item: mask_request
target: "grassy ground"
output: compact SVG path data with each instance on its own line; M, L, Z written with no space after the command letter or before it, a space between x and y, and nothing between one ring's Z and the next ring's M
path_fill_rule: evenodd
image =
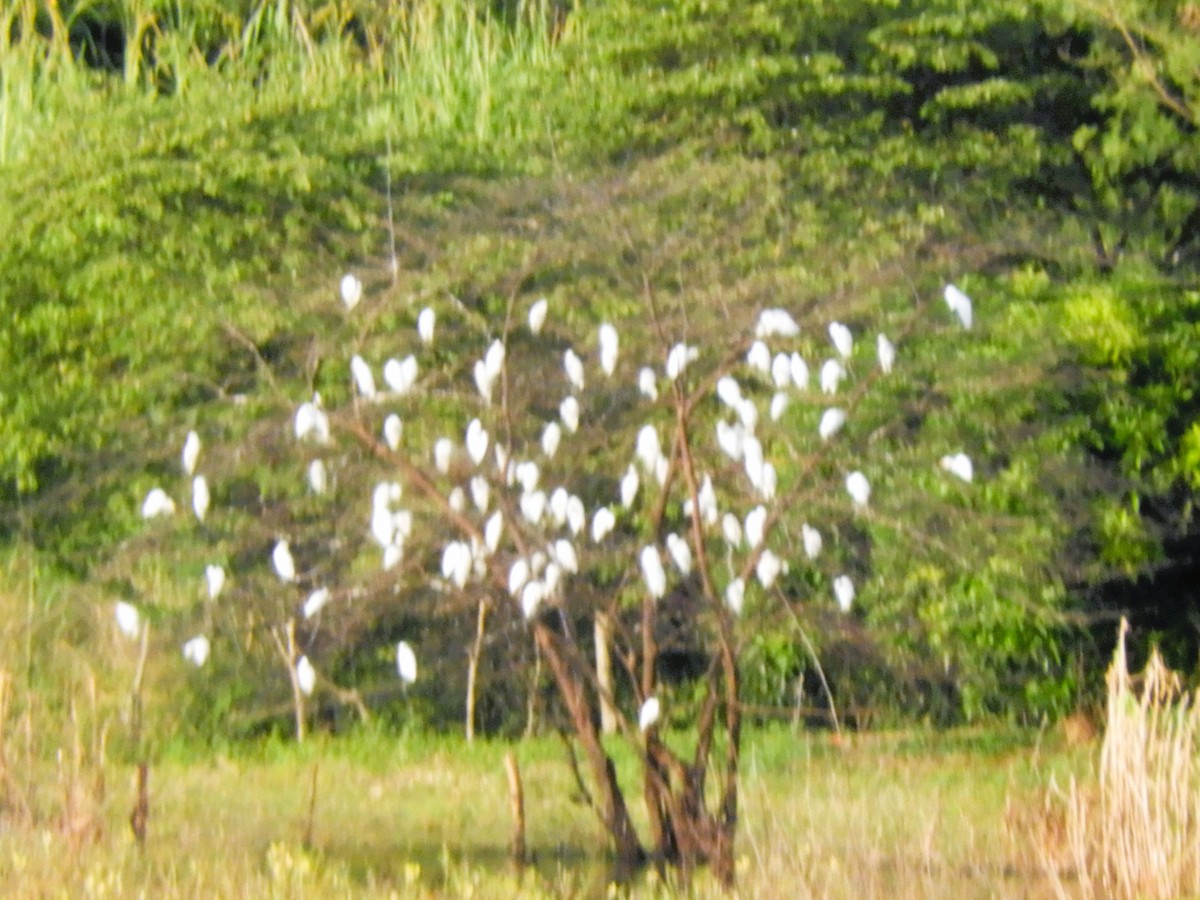
M366 738L315 741L306 746L276 745L209 759L170 759L152 769L149 835L144 850L137 849L126 822L133 798L129 769L111 765L103 770L108 789L86 835L48 811L64 806L48 793L44 812L24 822L11 816L0 838L0 884L9 896L417 896L605 895L609 876L597 822L576 798L557 741L546 739L511 745L416 737ZM1048 782L1091 767L1090 755L1032 733L963 732L881 734L835 744L823 736L780 728L754 734L748 743L739 847L739 892L744 896L919 897L1038 896L1050 891L1033 841ZM510 821L502 756L513 748L522 762L532 867L518 874L507 860ZM635 884L634 895L656 896L662 887L652 875ZM716 892L701 874L699 894ZM59 793L72 787L60 778Z

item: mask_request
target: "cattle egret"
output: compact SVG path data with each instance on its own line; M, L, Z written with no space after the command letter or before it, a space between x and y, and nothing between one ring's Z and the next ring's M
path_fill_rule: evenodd
M782 388L789 384L791 380L790 367L790 358L787 353L779 352L773 359L771 367L771 376L774 383L777 388Z
M667 549L673 561L681 574L685 576L689 575L692 569L692 553L687 541L675 533L670 533L666 539Z
M877 337L877 356L881 371L885 374L890 374L894 366L896 355L895 347L885 334L880 333Z
M296 662L295 675L297 685L304 696L310 696L315 688L316 676L316 672L306 655L302 655Z
M564 352L563 363L564 370L569 380L575 390L581 392L584 388L584 370L582 361L572 349L569 348Z
M736 409L739 419L744 429L747 434L753 434L756 428L759 419L757 407L751 398L745 397L738 405Z
M591 528L591 535L594 542L599 543L603 541L612 531L615 526L615 516L609 507L602 507L597 510L593 516Z
M601 368L605 375L611 377L614 371L618 356L619 338L616 330L610 323L605 323L600 326L598 337Z
M809 372L807 364L798 352L792 352L789 358L789 364L791 380L796 389L803 391L807 390L809 381Z
M723 453L736 462L742 458L743 452L744 429L740 426L734 426L722 420L718 420L716 426L717 443Z
M947 305L958 318L964 329L970 330L973 322L973 311L971 299L954 284L946 284L944 291L944 298Z
M764 551L760 557L756 567L756 575L765 590L770 588L782 570L782 563L770 549Z
M735 616L740 616L744 605L745 584L742 578L736 578L727 585L724 596L725 602L728 607Z
M183 644L183 657L198 668L203 667L210 654L210 641L205 635L197 635Z
M429 345L433 343L436 323L436 313L432 308L427 307L422 310L418 316L417 324L418 334L421 340L424 344Z
M486 364L484 360L477 360L474 365L473 375L477 389L483 400L485 405L490 405L492 400L493 385L494 383L492 377L488 374Z
M315 459L310 462L307 468L306 474L308 486L313 493L319 495L324 493L327 489L328 475L326 467L323 461L319 459Z
M480 465L486 455L489 443L489 436L479 419L475 418L470 422L466 431L465 442L469 458L475 466Z
M294 429L297 440L303 440L311 438L322 444L330 442L330 430L328 418L324 411L320 408L319 395L314 395L314 399L300 405L297 410L294 423Z
M656 479L660 486L665 486L670 469L670 464L668 459L664 456L660 456L656 462L654 473Z
M865 475L860 471L853 471L846 476L845 483L846 488L855 506L865 507L869 501L870 493L869 483Z
M275 571L280 580L286 583L294 582L296 578L296 572L294 560L287 540L281 538L276 544L272 552L272 564Z
M579 426L580 416L580 412L578 400L573 396L568 396L561 403L559 409L560 417L564 426L569 433L575 433Z
M773 396L769 408L769 412L771 420L777 422L783 415L787 408L789 402L789 398L787 394L782 392L776 392Z
M489 506L490 500L490 486L486 478L481 475L475 475L470 481L469 486L473 504L480 513L486 512Z
M528 321L529 327L531 332L536 335L542 331L546 319L548 308L548 302L545 298L541 298L532 305L529 312Z
M493 380L499 376L503 369L506 356L506 348L503 342L496 338L489 346L484 358L485 370L489 378Z
M500 511L496 511L489 518L485 524L484 533L484 542L489 553L495 553L498 547L502 535L504 522L503 515Z
M832 341L839 355L844 359L850 357L853 347L853 340L851 332L849 328L840 322L835 321L829 324L828 330Z
M822 392L826 394L835 394L842 379L846 374L846 370L837 360L829 359L822 366L820 373L820 384Z
M399 395L408 394L415 383L419 373L419 364L414 356L409 355L402 361L391 358L386 361L383 370L383 377L385 382L392 391Z
M552 555L563 571L572 574L578 573L579 567L577 554L574 545L566 539L558 539L552 546Z
M454 448L453 442L448 438L443 437L436 441L433 447L435 467L437 471L443 474L447 474L449 470Z
M351 360L351 373L357 390L364 399L371 400L376 397L376 386L370 367L361 356L356 354Z
M636 468L631 463L620 483L620 498L623 507L627 509L631 507L636 497L640 484L640 480Z
M465 493L461 486L455 486L448 495L448 503L452 511L460 514L464 511L466 503Z
M778 484L778 480L777 471L771 462L765 462L762 468L761 481L759 488L761 496L766 500L772 500L776 496Z
M751 485L757 489L761 490L763 485L763 478L765 461L761 442L755 436L747 435L743 440L743 460L746 473Z
M723 515L721 522L723 534L726 541L732 548L737 549L741 544L743 536L741 521L732 513L728 512Z
M716 388L716 392L719 400L728 407L735 410L742 399L742 395L739 383L731 376L727 375L722 377L717 381Z
M566 516L568 528L573 535L578 535L584 528L586 524L586 511L582 499L575 495L571 495L568 499Z
M824 411L820 420L818 429L819 435L822 441L827 441L839 431L844 425L847 419L845 412L838 408L829 408Z
M647 588L654 599L660 599L666 594L666 577L658 549L652 545L648 545L642 548L640 556L641 567Z
M329 601L332 595L328 588L322 587L313 591L308 597L303 605L302 611L305 619L310 619L320 611Z
M821 533L815 528L811 527L807 522L802 525L802 542L805 553L809 560L815 560L819 555L821 551L823 543Z
M941 468L965 482L973 482L973 463L965 453L960 452L952 455L943 456L940 461Z
M149 519L161 516L169 516L175 512L175 504L162 488L156 487L149 491L143 502L141 510L143 518Z
M340 290L341 298L347 310L353 310L362 299L363 289L361 280L351 273L344 275L340 283Z
M650 696L643 703L639 711L638 721L640 731L644 733L659 721L661 710L661 706L658 698L654 696Z
M552 521L555 526L560 527L566 522L567 511L569 503L569 495L565 487L559 486L552 491L549 498L548 506Z
M388 448L394 452L398 450L403 430L403 424L401 419L397 414L393 413L387 416L383 424L383 435Z
M541 450L548 458L552 458L558 451L558 444L563 438L563 432L562 428L558 427L558 422L546 422L546 426L541 433Z
M203 522L210 506L211 497L206 478L202 475L198 475L193 478L192 489L192 506L198 521Z
M470 546L460 541L452 541L444 547L441 563L441 570L443 577L449 579L454 585L460 589L464 588L470 573L472 560Z
M139 637L141 629L139 611L130 603L123 601L118 601L115 606L115 616L117 625L122 634L131 639Z
M698 502L701 521L707 525L715 525L719 517L715 492L710 475L706 474L698 490L696 498ZM683 514L690 519L693 515L693 500L689 497L682 505Z
M403 640L397 643L396 657L397 669L399 677L404 684L412 684L417 679L417 663L414 651L407 642Z
M835 578L833 582L833 587L836 600L840 610L844 613L848 613L855 597L855 588L853 583L849 576L843 574Z
M533 525L539 524L543 517L547 504L547 497L543 491L537 490L522 495L519 503L521 512L524 518Z
M545 584L540 581L529 581L521 591L521 605L523 614L527 620L533 618L547 594Z
M661 442L657 431L654 426L647 424L640 429L637 437L635 455L647 472L653 472L659 458L662 454Z
M761 312L757 323L755 333L757 338L782 337L795 337L799 335L800 328L791 315L785 310L777 308L769 308Z
M751 346L747 354L746 361L749 366L765 374L769 375L771 371L772 357L767 345L762 340L756 340Z
M536 489L540 478L540 470L535 461L526 461L516 465L515 470L515 477L522 487L523 492L530 493Z
M383 572L391 571L403 559L403 549L400 545L391 544L383 548L382 565Z
M189 431L185 439L182 451L182 464L184 472L188 477L194 475L199 456L201 449L201 442L198 434L194 431Z
M206 585L208 596L211 601L215 601L221 592L226 582L226 572L222 566L213 564L206 565L205 574Z
M651 401L657 401L658 397L658 392L654 370L644 367L639 370L638 379L638 387L640 392Z
M530 563L525 558L518 558L511 566L508 575L508 589L511 595L516 597L529 580L531 575Z
M689 364L699 358L699 348L677 342L668 353L665 369L668 380L673 381L684 371Z
M758 505L748 513L745 520L744 533L749 546L753 548L761 544L764 537L767 512L764 506Z

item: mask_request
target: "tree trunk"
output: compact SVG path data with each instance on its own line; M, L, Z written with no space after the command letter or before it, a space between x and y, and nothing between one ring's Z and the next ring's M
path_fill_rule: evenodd
M610 650L611 645L612 623L609 613L605 611L596 611L594 623L594 637L597 681L599 693L601 732L606 735L616 733L616 711L613 704L614 690L613 671Z
M465 726L466 741L469 743L473 741L475 729L475 716L477 693L477 681L478 667L482 650L489 604L486 597L479 602L476 635L469 655L466 693Z

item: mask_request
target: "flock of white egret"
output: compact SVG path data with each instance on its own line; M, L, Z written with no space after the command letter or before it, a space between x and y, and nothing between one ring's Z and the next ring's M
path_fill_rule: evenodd
M563 485L542 487L542 467L535 458L517 459L510 448L493 440L481 418L472 418L464 432L465 462L458 464L459 445L446 436L433 441L433 467L444 480L455 480L469 462L469 479L447 489L447 504L455 514L466 514L467 492L483 522L481 538L468 534L444 544L440 561L442 584L460 591L489 573L488 561L500 551L506 512L489 509L499 490L519 488L515 506L526 526L544 537L525 542L508 564L507 587L527 618L560 596L566 579L580 572L580 552L575 542L588 525L586 502ZM766 543L779 478L758 434L759 410L753 395L764 381L774 390L767 410L773 423L785 416L791 394L809 391L809 365L797 348L772 353L768 342L797 342L802 329L789 312L776 308L761 311L745 361L751 375L748 392L731 372L716 380L716 399L734 418L717 418L715 449L742 468L751 492L732 491L757 502L743 516L720 510L711 475L704 474L697 505L687 498L682 511L687 519L699 514L705 527L719 526L730 554L744 547L756 557L753 573L764 589L769 589L789 567ZM644 478L664 487L672 474L672 459L664 450L659 428L651 422L639 428L631 460L610 503L598 502L590 515L592 544L601 545L618 529L618 509L625 515L635 506ZM399 482L383 481L372 489L369 533L381 549L383 570L399 564L414 527L412 511L398 506L404 494ZM580 399L588 383L585 360L569 346L561 357L568 392L559 405L559 419L543 422L536 446L544 460L553 460L565 438L578 432L581 416ZM350 361L351 381L360 400L377 404L407 395L416 387L421 371L415 355L387 360L382 369L387 392L378 391L370 363L356 353ZM834 354L819 364L820 394L835 397L850 374L856 339L850 327L834 320L827 327ZM297 408L292 425L297 442L326 446L332 443L330 423L318 393ZM207 479L197 471L203 445L197 432L189 430L181 450L184 475L192 480L192 508L202 524L212 503ZM471 371L484 407L489 406L506 361L505 343L494 339ZM666 596L670 583L658 543L643 544L637 558L646 590L656 600ZM616 327L605 321L597 330L598 369L607 380L615 377L621 342ZM295 586L300 580L288 538L279 536L270 552L270 566L281 583ZM679 342L668 350L662 372L669 384L700 358L700 348ZM685 536L672 532L662 545L679 576L686 578L693 568L693 548ZM816 436L828 443L848 425L847 407L830 405L820 414ZM971 298L951 283L943 291L945 303L964 329L973 327ZM858 469L845 474L844 485L854 510L867 509L872 491L866 475ZM173 515L176 505L166 490L156 486L147 493L140 512L147 519ZM403 453L404 428L400 414L390 411L381 424L384 444L392 453ZM143 628L137 608L122 600L116 604L116 623L122 634L136 639ZM966 483L974 479L972 460L963 452L941 456L939 467ZM735 617L743 612L747 585L731 570L722 598ZM402 640L396 647L397 675L407 685L417 678L416 652ZM318 616L334 597L328 587L316 585L299 608L304 620ZM841 573L832 579L833 598L841 612L850 612L857 591L849 576ZM210 638L200 633L183 644L183 657L199 668L210 658ZM893 372L898 350L884 333L877 334L875 345L878 368L884 376ZM306 696L316 688L316 670L306 654L295 658L295 683ZM305 476L312 494L325 494L330 476L324 459L310 460ZM652 366L637 369L637 391L651 403L659 399L658 376ZM340 282L340 297L348 312L363 301L363 284L349 273ZM801 545L809 562L822 553L822 533L805 521L801 527ZM418 341L427 346L434 343L437 315L427 306L416 317ZM209 603L216 602L226 583L225 569L211 564L204 570ZM545 327L550 305L543 297L528 310L528 330L536 337ZM644 731L659 721L660 701L651 695L639 709L639 727ZM489 479L485 463L493 450L496 483Z

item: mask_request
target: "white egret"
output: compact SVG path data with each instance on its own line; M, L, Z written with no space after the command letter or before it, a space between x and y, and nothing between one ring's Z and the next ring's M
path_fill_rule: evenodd
M523 614L527 620L533 618L546 596L547 591L544 582L533 580L525 584L521 591L520 600Z
M373 400L376 396L376 385L370 367L362 357L356 354L351 359L351 371L354 383L360 395L367 400Z
M890 374L894 367L896 356L896 351L895 347L885 334L881 333L877 336L877 356L881 371L885 374Z
M451 541L444 547L441 563L441 572L443 577L449 579L454 585L460 589L464 588L469 577L472 559L469 545L459 541Z
M947 284L944 289L944 298L947 305L959 320L964 329L968 330L972 329L973 315L972 301L963 291L953 284Z
M433 448L435 467L437 471L443 474L448 474L454 449L453 441L448 438L443 437L436 441Z
M770 588L782 570L782 563L779 559L771 550L767 549L760 555L756 568L756 575L765 590Z
M403 431L403 424L399 415L392 413L387 416L383 424L383 434L386 444L392 452L398 451Z
M846 371L839 361L829 358L822 366L820 373L820 384L822 392L826 394L833 394L837 392L840 381L846 376Z
M809 382L809 372L807 364L801 355L797 352L792 352L789 358L789 364L791 379L793 384L797 390L803 391L807 390Z
M845 412L839 408L828 408L823 412L819 424L818 432L822 441L827 441L833 436L845 425L847 418Z
M558 528L565 524L569 502L569 494L564 487L558 486L551 492L548 502L548 507L553 524Z
M728 407L736 410L742 399L740 386L736 379L728 374L717 380L716 387L716 392L719 400Z
M666 594L666 576L658 549L653 545L646 545L642 550L640 556L640 563L646 585L653 598L660 599Z
M562 567L556 562L551 562L547 564L541 579L546 597L553 597L560 586L563 575Z
M469 485L472 501L476 508L481 513L486 512L489 507L490 501L490 487L489 483L485 477L481 475L476 475L471 478Z
M634 465L630 464L620 484L620 497L622 506L627 509L631 507L636 497L640 485L640 481L638 473Z
M201 449L201 442L197 432L193 431L188 432L186 436L182 451L182 464L184 472L188 477L194 475Z
M595 543L600 543L611 533L615 526L615 515L609 507L602 507L596 510L593 516L591 528L591 534L592 538Z
M566 539L557 539L552 546L552 555L563 571L570 574L577 574L579 570L578 557L574 545Z
M580 410L578 400L573 396L568 396L560 403L559 413L563 424L569 433L575 433L579 427L580 415Z
M530 493L536 489L540 478L540 471L536 462L532 461L526 461L517 464L515 468L515 474L517 481L521 484L523 492Z
M765 526L767 511L764 506L758 505L748 513L745 520L744 533L750 547L754 548L761 544L765 535Z
M148 519L164 516L169 516L175 512L175 503L161 487L155 487L148 492L142 504L141 511L143 518Z
M731 425L723 420L717 420L716 427L717 443L723 453L736 462L742 458L743 452L744 428L739 425Z
M864 507L868 504L870 493L869 483L865 475L860 471L855 470L847 475L845 481L846 488L855 506Z
M745 397L737 406L736 411L744 429L747 434L753 434L758 423L759 418L757 406L751 398Z
M198 521L203 522L207 514L211 501L211 497L206 478L202 475L198 475L193 478L192 489L192 502L193 510Z
M436 324L436 313L432 308L427 307L422 310L418 316L417 323L418 334L420 339L424 344L429 345L433 343Z
M286 539L280 539L276 544L272 552L272 564L275 571L280 580L286 583L294 582L296 578L296 570L294 560L290 550L289 544Z
M743 461L745 470L751 485L760 490L762 489L765 460L761 442L752 435L747 435L743 440Z
M297 440L304 440L310 437L322 444L328 443L330 438L330 430L328 416L320 407L320 400L319 395L315 394L313 400L305 402L298 407L294 422L294 429Z
M396 532L395 518L387 504L373 506L370 524L371 534L379 545L385 549L393 544Z
M806 523L802 524L802 542L804 551L809 560L815 560L819 555L822 549L823 541L820 532L815 528Z
M691 549L686 540L675 533L670 533L666 539L666 545L671 558L682 575L688 576L692 569L692 556Z
M850 609L856 594L854 585L849 576L843 574L835 578L833 582L833 589L838 606L843 613L848 613Z
M584 370L582 361L572 349L569 348L564 352L563 363L564 370L575 391L583 392L585 382L584 375Z
M391 544L383 548L382 566L383 572L391 571L403 559L403 547L395 544Z
M656 480L660 486L665 486L670 469L670 463L666 456L659 456L656 462L654 473Z
M657 430L653 425L647 424L640 429L637 437L635 455L647 472L653 472L659 458L662 454L661 442Z
M485 524L484 533L484 542L489 553L495 553L498 547L503 532L504 518L502 513L498 510L488 518Z
M529 327L531 332L536 335L542 331L546 319L548 308L548 302L545 298L541 298L532 305L529 312L528 321Z
M471 420L466 431L465 443L469 458L475 466L479 466L486 455L489 443L489 436L480 419L476 418Z
M226 582L226 572L222 566L214 564L210 564L206 566L205 573L206 586L208 595L210 601L215 601L221 592Z
M306 696L311 696L315 687L316 679L316 673L314 668L306 655L302 655L296 662L295 674L297 684L301 692Z
M673 381L680 376L689 364L699 358L699 349L693 346L689 346L683 343L676 343L668 353L665 369L668 380Z
M410 392L417 379L419 372L419 364L414 356L409 355L402 361L392 358L386 361L383 370L383 377L385 382L392 391L399 395L405 395Z
M791 315L785 310L777 308L765 309L760 313L755 332L757 338L782 337L797 337L800 332L800 327Z
M735 514L728 512L723 515L721 521L723 534L726 541L732 548L736 549L741 546L743 535L741 523Z
M484 360L477 360L474 365L473 374L477 389L485 404L491 406L494 381L488 372L486 364Z
M830 323L828 330L832 341L839 355L844 359L851 357L853 346L853 338L850 329L842 323L835 321Z
M328 482L328 473L324 462L320 459L314 459L309 464L306 471L307 482L310 489L313 493L318 495L322 494L326 491Z
M943 456L940 461L941 468L962 480L969 483L973 481L973 465L971 460L963 451L952 455Z
M541 437L541 451L545 454L547 458L552 458L558 451L558 444L563 438L563 430L558 426L558 422L546 422L546 427L542 428Z
M726 604L734 616L740 616L744 606L745 584L743 578L734 578L727 586L724 595L724 599Z
M131 639L135 639L139 637L141 629L140 616L136 607L125 601L118 601L115 605L115 616L117 625L122 634Z
M455 486L450 492L447 499L451 510L457 513L462 513L466 505L466 498L464 490L461 486Z
M330 600L332 596L330 590L326 587L321 587L311 592L303 605L302 611L305 619L310 619L320 611Z
M786 386L791 382L790 363L790 356L786 353L780 352L773 358L771 366L771 378L777 388L781 388Z
M640 708L638 718L639 730L644 733L656 725L660 717L661 711L661 704L657 697L651 695L643 703Z
M586 524L586 511L582 499L576 495L572 494L568 499L566 515L567 523L569 529L574 536L577 536L584 528Z
M522 495L519 502L521 512L524 518L533 525L539 524L544 516L547 504L547 498L544 492L539 489Z
M783 392L776 392L773 396L769 408L769 412L771 420L777 422L783 415L786 410L789 403L789 398L787 394Z
M352 273L348 273L341 278L340 287L340 292L341 298L347 310L352 310L358 305L362 298L363 292L363 286L359 278Z
M619 339L616 329L610 323L602 323L599 329L598 337L601 368L605 375L611 377L614 373L618 355Z
M502 372L506 356L506 346L500 339L494 339L485 354L484 361L486 374L493 382Z
M397 643L396 660L398 676L405 685L414 683L417 677L417 661L412 647L405 641L401 640Z
M747 354L746 361L750 367L768 375L771 373L772 357L769 349L765 343L760 340L756 340L751 346Z
M657 401L658 397L658 391L656 381L656 377L654 371L648 367L644 367L639 370L638 377L638 387L640 392L651 401Z
M773 464L769 462L765 462L762 467L761 482L759 489L761 496L766 500L772 500L776 496L778 484L778 479L777 472Z
M701 521L707 525L715 525L719 517L715 492L712 482L711 476L706 473L697 492L697 499ZM690 518L693 514L692 501L689 497L683 505L684 515Z
M203 667L210 655L210 641L205 635L198 635L185 642L182 649L184 658L198 668Z
M516 597L528 582L531 576L531 569L529 561L523 558L519 558L514 561L509 570L507 587L511 595Z

